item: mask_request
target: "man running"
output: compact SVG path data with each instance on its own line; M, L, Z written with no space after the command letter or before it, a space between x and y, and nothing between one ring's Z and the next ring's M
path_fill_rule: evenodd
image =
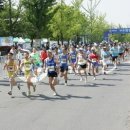
M51 50L48 50L47 53L48 57L45 61L44 68L45 71L47 68L47 73L48 75L50 88L52 89L53 93L54 97L55 95L56 97L57 93L55 89L56 84L57 86L57 73L56 62L53 55Z

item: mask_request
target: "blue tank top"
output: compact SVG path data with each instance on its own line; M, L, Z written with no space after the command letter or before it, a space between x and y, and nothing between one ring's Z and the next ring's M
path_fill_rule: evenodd
M48 70L49 73L51 73L55 72L56 64L54 60L54 58L50 59L48 58L46 63Z
M62 54L60 57L60 66L65 66L63 67L68 66L68 55L66 54L67 55Z
M71 59L70 59L72 63L76 62L76 54L77 56L76 51L74 51L70 53Z

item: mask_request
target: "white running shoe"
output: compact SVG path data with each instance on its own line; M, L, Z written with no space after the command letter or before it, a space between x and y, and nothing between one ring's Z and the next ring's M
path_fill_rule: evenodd
M31 95L31 91L28 91L27 96L30 96Z
M96 78L95 76L93 80L96 80Z
M66 86L69 84L65 83L65 87Z
M57 93L55 92L54 91L53 96L57 96Z
M83 81L83 78L80 78L80 81Z

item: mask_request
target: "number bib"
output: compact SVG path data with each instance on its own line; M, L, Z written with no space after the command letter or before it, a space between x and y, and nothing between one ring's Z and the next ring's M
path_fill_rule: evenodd
M13 72L14 71L14 67L12 66L8 66L7 70L10 72Z

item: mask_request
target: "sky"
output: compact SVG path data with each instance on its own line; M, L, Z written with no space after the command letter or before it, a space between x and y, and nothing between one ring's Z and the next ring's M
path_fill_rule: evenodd
M97 8L97 11L102 14L106 14L106 19L105 17L106 21L108 21L109 23L110 24L118 25L120 24L124 27L130 27L130 0L101 0L101 1ZM84 0L83 5L85 7L87 7L87 4L89 0ZM65 0L67 4L70 4L71 2L71 0Z

